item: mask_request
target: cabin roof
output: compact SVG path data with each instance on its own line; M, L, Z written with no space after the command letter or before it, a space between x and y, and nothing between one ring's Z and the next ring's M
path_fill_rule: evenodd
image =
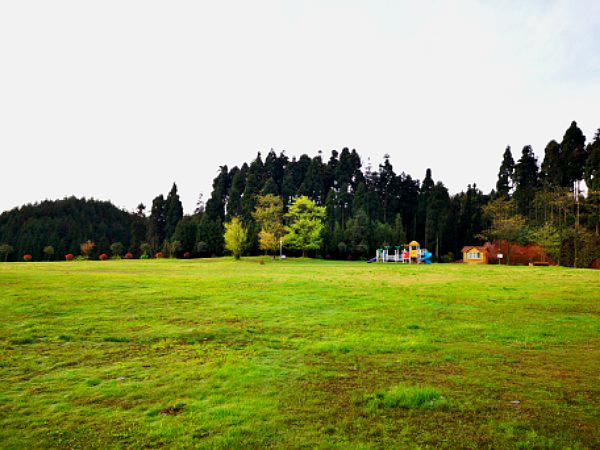
M474 248L483 253L487 253L487 249L483 246L476 246L472 245L470 246L464 246L461 251L463 253L467 252Z

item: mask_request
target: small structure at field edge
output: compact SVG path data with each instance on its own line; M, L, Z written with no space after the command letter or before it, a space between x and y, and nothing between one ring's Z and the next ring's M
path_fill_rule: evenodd
M474 264L487 264L488 260L488 253L487 249L483 246L466 246L462 248L463 258L463 263Z

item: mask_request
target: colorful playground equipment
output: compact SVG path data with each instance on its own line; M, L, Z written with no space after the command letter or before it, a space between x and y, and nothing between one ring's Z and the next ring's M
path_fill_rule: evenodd
M415 241L411 241L409 244L405 244L401 246L395 246L392 254L390 251L390 246L382 247L384 248L377 249L375 258L370 259L368 263L377 262L383 262L381 263L391 262L413 264L419 264L421 263L430 264L432 255L427 249L421 248L419 243Z

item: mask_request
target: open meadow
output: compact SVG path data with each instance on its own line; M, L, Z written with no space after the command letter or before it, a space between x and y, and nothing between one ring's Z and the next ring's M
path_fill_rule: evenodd
M0 448L74 447L326 447L466 447L531 448L546 447L595 448L600 447L600 271L559 268L448 265L404 265L308 260L273 261L250 258L235 263L232 259L168 260L0 264Z

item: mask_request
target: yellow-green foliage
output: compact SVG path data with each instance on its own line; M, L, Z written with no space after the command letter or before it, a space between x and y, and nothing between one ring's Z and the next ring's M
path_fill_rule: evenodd
M325 216L325 208L320 206L305 196L302 196L294 199L290 205L286 216L290 221L289 225L285 227L286 234L285 239L286 246L293 249L301 250L304 257L309 250L317 250L321 247L322 241L323 220Z
M460 264L404 265L307 260L267 261L261 266L256 257L237 262L223 258L203 260L168 259L89 261L78 263L0 263L0 448L396 448L598 448L600 423L600 272L552 267L469 266Z
M225 232L224 234L225 248L230 251L236 260L239 260L244 250L247 238L247 232L239 218L235 217L229 222L225 223Z
M279 242L283 235L284 231L282 220L283 220L283 206L281 198L270 194L258 197L257 204L253 216L257 223L260 229L258 236L259 244L259 248L267 252L274 252L278 248Z

